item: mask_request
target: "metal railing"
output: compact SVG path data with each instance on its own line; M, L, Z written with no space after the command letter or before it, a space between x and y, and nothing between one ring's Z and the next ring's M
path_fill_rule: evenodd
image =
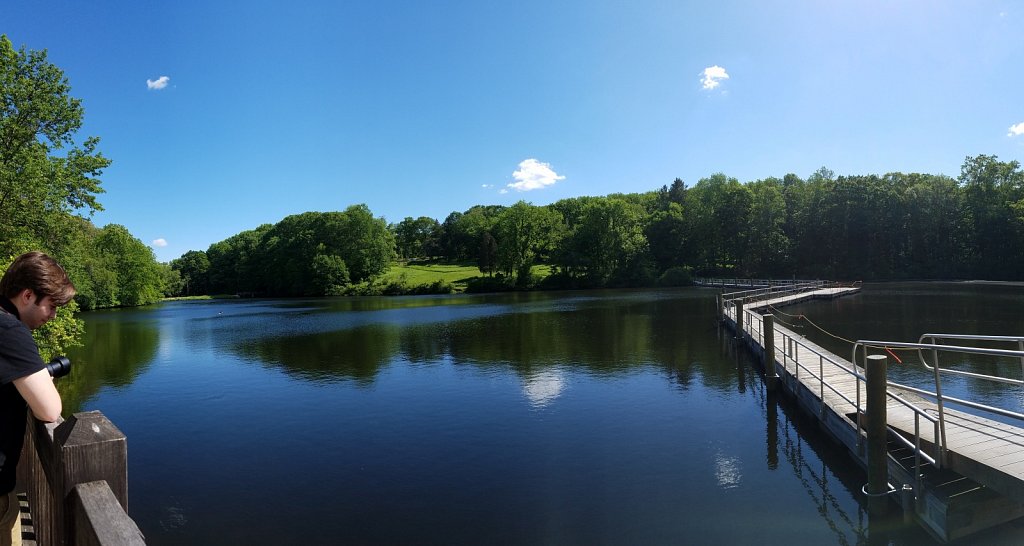
M758 287L787 286L797 284L804 284L817 281L812 280L796 279L762 279L740 278L695 278L694 283L698 285L705 286L738 287Z
M947 402L1002 416L1024 421L1024 414L1017 412L943 394L942 374L1015 385L1024 385L1024 380L943 368L939 364L939 353L969 354L1015 358L1020 359L1024 378L1024 337L951 334L923 334L917 343L868 340L858 340L853 348L852 359L856 363L858 352L866 359L868 348L887 349L916 349L922 366L931 373L934 383L934 392L889 381L887 386L908 391L935 400L938 416L936 420L936 439L937 455L932 465L940 466L948 447L947 441L945 409ZM1016 343L1018 350L992 348L938 344L937 340L965 340L979 342L1002 343ZM929 364L925 357L925 353L930 353L933 361ZM922 409L912 406L916 414Z
M797 284L777 285L724 293L721 296L723 306L734 307L737 302L741 303L745 305L779 297L816 290L824 287L828 284L824 281L808 281Z
M782 339L781 347L776 343L776 354L785 371L791 375L799 382L802 375L804 384L817 387L819 401L819 419L824 418L826 406L826 395L838 400L856 415L857 430L864 430L865 391L866 377L856 366L784 329L777 328L773 331L777 340ZM891 391L887 391L888 397L914 413L914 434L912 440L905 438L892 427L888 427L892 433L890 437L914 453L916 469L920 467L923 461L935 467L941 466L944 441L939 420L905 398ZM764 348L763 315L748 308L743 308L743 331ZM856 380L855 398L850 398L844 389L825 379L825 365L833 366ZM723 312L735 320L736 301L742 301L742 297L723 301ZM930 454L922 447L922 438L930 432L933 450ZM926 391L889 382L893 386L927 395ZM863 435L857 434L857 449L863 449ZM809 362L805 357L801 360L801 348L805 354L813 355ZM922 420L931 425L925 425L930 431L923 431ZM915 472L918 487L921 477L920 472ZM789 292L805 290L802 286ZM835 407L839 412L843 412L842 407ZM823 283L819 288L824 287L830 283Z

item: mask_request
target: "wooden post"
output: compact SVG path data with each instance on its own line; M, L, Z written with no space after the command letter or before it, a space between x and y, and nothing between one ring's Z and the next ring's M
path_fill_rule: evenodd
M866 359L866 424L868 471L868 481L867 488L869 512L876 515L884 515L887 509L889 488L888 483L886 438L887 416L886 410L887 394L887 357L883 355L869 355Z
M58 544L67 542L75 536L72 492L77 484L96 481L106 481L115 498L123 509L127 512L127 451L125 435L99 411L77 413L54 429L54 441L55 467L51 476L51 489L55 499L54 507L57 512L55 520L64 524Z
M774 316L770 314L762 316L763 322L764 365L765 375L765 382L767 390L774 390L776 386L775 351L774 336Z
M78 546L100 546L109 545L132 546L145 544L145 539L133 520L125 513L105 481L77 484L73 490L71 509L74 513L75 531L70 542Z
M743 339L743 307L744 307L742 298L735 300L735 314L736 312L735 323L736 327L735 332L735 339Z

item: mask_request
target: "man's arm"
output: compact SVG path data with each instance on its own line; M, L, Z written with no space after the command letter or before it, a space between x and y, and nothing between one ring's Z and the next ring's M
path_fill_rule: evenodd
M28 405L35 417L41 421L48 422L56 421L61 416L62 408L62 402L59 394L47 370L43 369L33 374L12 381L16 388Z

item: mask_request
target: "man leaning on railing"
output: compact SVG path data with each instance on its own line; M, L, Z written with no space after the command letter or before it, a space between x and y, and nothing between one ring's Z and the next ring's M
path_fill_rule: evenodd
M17 466L23 445L28 408L41 421L56 421L60 416L63 403L30 332L54 318L57 308L69 302L75 294L76 290L63 268L54 260L42 252L30 252L18 257L0 280L0 399L0 515L0 546L21 544L20 509L15 491Z

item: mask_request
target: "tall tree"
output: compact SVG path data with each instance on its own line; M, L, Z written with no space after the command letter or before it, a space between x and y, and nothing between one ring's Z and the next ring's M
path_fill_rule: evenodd
M495 229L497 233L498 249L498 268L509 277L515 277L518 283L528 279L531 267L540 259L548 256L553 247L557 242L559 219L557 213L549 209L535 206L524 201L520 201L503 211L499 217Z
M206 252L193 250L187 252L179 258L171 261L171 268L179 273L184 295L189 296L203 294L209 294L209 278L210 262Z
M60 69L47 61L46 51L16 50L6 35L0 35L0 211L0 251L10 253L30 247L49 247L48 243L59 231L53 228L71 213L102 210L95 196L102 192L98 177L110 161L97 151L98 138L88 136L79 146L74 139L84 120L81 100L70 97L70 85Z
M1018 161L1000 162L996 156L981 155L974 157L967 157L962 167L959 182L963 186L965 211L971 232L976 275L997 279L1019 278L1024 272L1024 257L1018 252L1007 255L1006 248L1021 248L1024 236L1020 214L1024 209L1024 175Z

